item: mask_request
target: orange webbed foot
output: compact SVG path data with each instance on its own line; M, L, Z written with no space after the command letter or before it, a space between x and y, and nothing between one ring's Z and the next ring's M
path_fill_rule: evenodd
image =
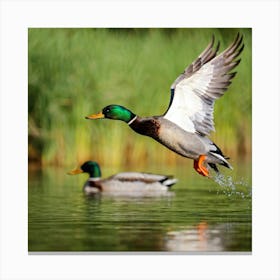
M199 160L194 160L194 169L201 175L207 177L209 177L209 172L207 168L206 168L204 164L206 157L205 155L200 155L198 159Z

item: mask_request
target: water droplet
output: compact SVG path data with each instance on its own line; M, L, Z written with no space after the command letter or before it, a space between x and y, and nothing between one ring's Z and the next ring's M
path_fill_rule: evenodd
M222 174L216 174L213 178L215 182L219 184L223 189L222 193L230 197L233 195L237 195L242 197L242 199L251 197L251 192L249 189L247 195L242 191L238 190L237 192L237 189L244 188L244 186L247 190L249 187L248 183L242 178L241 180L234 180L233 177L224 175ZM217 191L217 195L218 194L221 192Z

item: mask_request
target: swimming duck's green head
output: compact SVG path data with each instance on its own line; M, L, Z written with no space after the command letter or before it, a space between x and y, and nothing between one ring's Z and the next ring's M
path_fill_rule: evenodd
M82 173L87 173L89 174L91 178L97 178L101 177L101 171L99 166L97 162L89 161L87 161L79 168L73 170L67 173L69 174L74 175Z
M101 112L97 114L93 114L86 117L88 119L95 119L106 118L111 119L125 121L123 122L129 123L136 115L126 108L120 105L111 105L104 107Z

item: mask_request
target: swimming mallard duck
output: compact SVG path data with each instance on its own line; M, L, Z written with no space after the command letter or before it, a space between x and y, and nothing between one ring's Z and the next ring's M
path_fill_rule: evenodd
M166 192L171 186L177 182L177 179L173 178L170 176L160 175L147 173L133 172L125 172L116 174L109 177L105 179L101 179L101 171L98 163L91 161L86 161L82 166L67 173L73 175L83 173L89 173L89 178L84 185L84 191L87 193L92 193L92 194L101 192L108 193L126 195L135 194L148 196L161 194Z
M140 117L121 105L110 105L104 108L100 113L87 116L86 119L96 119L105 118L124 121L137 133L151 137L171 150L184 157L190 158L194 160L194 169L200 174L204 176L209 176L208 165L218 173L217 163L228 168L232 168L220 148L207 137L214 130L213 113L215 100L221 97L227 89L237 72L230 73L230 71L238 65L241 59L237 59L244 47L242 43L243 36L238 35L233 43L225 50L221 54L217 55L219 44L214 49L214 35L212 41L191 65L187 67L184 71L174 82L171 86L171 97L168 109L162 116Z

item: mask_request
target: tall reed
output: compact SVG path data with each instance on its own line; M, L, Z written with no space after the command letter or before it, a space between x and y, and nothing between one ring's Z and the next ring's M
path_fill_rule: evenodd
M238 73L225 96L216 102L215 109L216 132L210 136L220 146L224 153L232 157L251 155L251 141L252 65L251 48L252 44L251 29L132 29L35 29L31 28L28 34L28 88L29 132L29 159L46 165L51 164L69 166L88 159L94 159L105 165L144 165L149 163L158 164L180 164L183 159L147 137L140 136L131 131L124 123L104 120L94 121L84 120L86 115L99 111L108 104L122 104L141 116L158 115L164 113L169 103L169 87L175 79L204 49L210 41L213 34L221 42L220 51L228 46L239 32L244 35L245 48L241 56L242 61L236 69Z

